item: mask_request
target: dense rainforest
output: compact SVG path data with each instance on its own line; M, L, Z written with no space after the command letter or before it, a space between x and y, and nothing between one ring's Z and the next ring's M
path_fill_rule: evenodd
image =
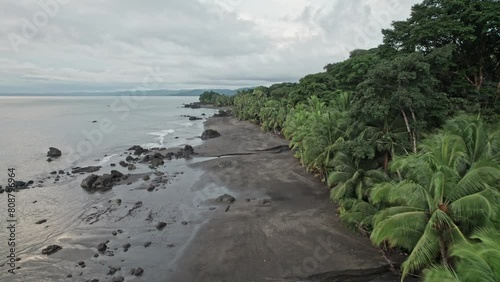
M384 36L383 45L369 50L353 50L347 60L326 65L324 72L305 76L297 83L284 83L242 91L233 97L206 91L200 98L200 102L232 107L235 117L258 124L265 130L288 138L296 157L307 170L316 175L331 188L331 199L338 203L340 216L348 225L369 236L375 245L400 250L408 254L401 268L403 279L409 275L417 275L425 281L500 281L500 110L500 0L426 0L413 7L410 19L393 23L391 29L381 30Z

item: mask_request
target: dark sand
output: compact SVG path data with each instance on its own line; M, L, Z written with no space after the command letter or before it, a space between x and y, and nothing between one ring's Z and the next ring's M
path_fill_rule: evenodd
M335 205L329 200L329 192L326 186L302 167L290 151L257 151L288 144L286 140L262 132L258 126L231 118L211 118L206 123L206 129L215 129L221 133L221 137L209 140L195 149L199 157L213 157L230 154L242 154L228 157L214 158L192 164L191 168L204 170L200 179L192 188L197 195L198 208L218 207L207 215L209 219L202 225L177 260L174 272L164 281L355 281L398 281L399 277L389 272L389 266L379 249L373 247L369 239L346 228L338 218ZM225 192L237 198L227 211L228 204L217 203L214 199Z

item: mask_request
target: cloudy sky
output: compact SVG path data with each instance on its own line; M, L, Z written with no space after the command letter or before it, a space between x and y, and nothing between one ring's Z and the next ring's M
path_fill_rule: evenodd
M103 91L150 88L162 89L209 88L237 88L246 86L267 85L277 82L296 81L306 74L320 72L326 64L343 60L351 49L376 47L382 40L381 29L389 27L391 22L408 18L412 5L421 1L415 0L187 0L0 0L0 92L50 92Z

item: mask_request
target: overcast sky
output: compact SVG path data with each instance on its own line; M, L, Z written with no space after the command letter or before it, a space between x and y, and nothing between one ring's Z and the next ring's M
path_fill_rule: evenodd
M320 72L326 64L344 60L351 49L376 47L382 40L381 29L390 27L391 21L407 19L411 6L421 1L413 0L184 0L0 0L0 92L46 92L103 91L150 88L174 89L197 88L237 88L246 86L269 85L276 82L297 81L306 74Z

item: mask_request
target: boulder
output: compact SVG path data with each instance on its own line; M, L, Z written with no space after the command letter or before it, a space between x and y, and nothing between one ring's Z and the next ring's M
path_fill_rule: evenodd
M190 121L201 120L203 119L198 117L192 116L190 116L189 119Z
M47 162L52 162L53 160L53 159L49 157L48 159L47 157Z
M2 188L0 188L0 194L4 193L6 191Z
M62 170L59 170L58 173L60 174L64 174L66 173Z
M62 247L58 245L51 245L43 249L42 250L42 254L49 255L50 255L62 249Z
M131 162L135 160L134 157L130 156L127 156L126 159L127 162Z
M167 225L167 223L165 222L159 222L156 227L159 231L160 230L164 229Z
M62 153L59 149L52 147L50 147L48 153L47 152L47 157L51 157L51 158L55 157L59 157L63 154Z
M99 176L92 186L92 188L97 189L111 189L115 180L111 174L104 174L101 176Z
M141 155L147 152L148 152L148 150L143 148L139 146L138 146L136 150L134 151L134 155L140 156Z
M102 253L106 251L108 247L107 247L106 243L101 243L97 246L97 250Z
M99 176L93 174L87 177L83 180L82 179L81 186L83 188L88 189L92 188L94 184L99 177Z
M39 225L44 223L47 222L47 219L43 219L38 221L34 224L36 224Z
M112 170L111 173L112 178L116 181L118 180L118 181L124 176L123 173L120 172L116 170Z
M232 196L228 194L225 194L220 196L215 200L218 202L231 204L232 203L235 201L235 198Z
M153 159L151 162L151 166L156 167L157 167L164 164L164 161L161 159Z
M116 276L118 277L113 277L112 280L112 282L124 282L124 277L120 276Z
M133 164L129 164L128 166L128 170L135 170L136 168L137 167Z
M210 129L204 131L201 137L202 140L206 140L219 137L221 136L220 133L214 130Z
M124 161L121 161L119 162L120 166L124 167L128 167L129 164L128 163Z
M184 150L186 152L190 154L194 154L194 149L193 147L189 145L185 145Z
M165 157L160 153L156 153L151 157L154 159L162 159Z

